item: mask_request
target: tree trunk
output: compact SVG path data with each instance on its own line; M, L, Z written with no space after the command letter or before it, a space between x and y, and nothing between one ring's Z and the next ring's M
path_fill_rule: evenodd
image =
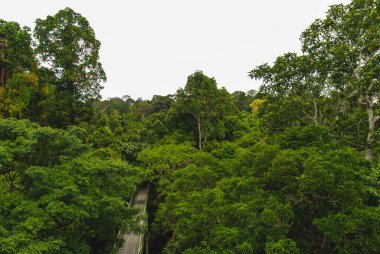
M312 102L313 100L314 112L314 117L313 115L312 119L315 125L318 125L318 109L316 101L313 99Z
M0 73L0 86L5 86L6 82L6 76L5 67L2 67Z
M198 130L198 149L201 150L202 150L202 136L201 123L199 115L192 113L188 113L191 114L193 116L196 121L197 126Z
M6 39L2 39L1 41L0 39L0 49L3 49L3 51L2 55L0 55L1 60L0 69L0 86L5 86L7 79L6 74L7 76L6 69L7 65L5 64L5 60L7 60L8 56L6 49L8 48L8 43Z
M202 150L202 139L201 124L199 116L197 119L198 133L198 149L201 150Z
M76 121L75 115L75 111L74 106L72 101L70 104L70 106L69 121L70 125L75 125Z
M375 132L376 124L380 117L378 116L374 116L374 111L373 106L374 108L373 98L368 96L366 96L367 105L368 121L368 131L365 149L365 158L368 160L372 160L373 157L372 152L372 144L374 137Z
M64 86L64 91L68 94L66 94L68 102L68 113L69 113L68 117L68 121L69 125L75 125L76 123L76 106L75 104L77 100L75 97L75 85L73 81L67 81L65 88ZM65 126L68 123L64 123Z

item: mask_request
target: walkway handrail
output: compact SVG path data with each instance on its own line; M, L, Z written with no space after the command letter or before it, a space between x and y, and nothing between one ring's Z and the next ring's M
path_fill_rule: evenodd
M119 229L118 235L118 239L123 238L125 242L121 248L117 249L116 253L123 254L142 254L143 252L145 236L145 233L147 225L147 207L149 190L149 186L141 187L136 190L132 196L130 202L128 206L132 208L139 208L139 214L144 216L142 220L138 223L143 227L143 232L139 234L135 233L126 233L128 232L123 233ZM117 247L115 243L114 251Z
M143 253L144 242L146 226L147 226L147 220L145 217L144 228L144 233L140 234L139 249L138 253L141 254ZM146 215L147 210L147 206L149 194L149 186L148 184L147 190L145 204L144 202L143 214Z
M121 230L119 230L117 235L116 242L114 244L113 248L113 252L116 253L117 249L117 245L116 247L118 239L120 239ZM132 204L137 191L139 190L136 189L133 193L128 204L128 207L131 208L132 208Z

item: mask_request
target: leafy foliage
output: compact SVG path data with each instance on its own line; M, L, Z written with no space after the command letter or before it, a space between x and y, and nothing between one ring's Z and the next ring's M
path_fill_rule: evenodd
M129 209L126 202L134 190L136 185L142 178L139 170L118 159L98 156L77 137L66 131L39 126L28 121L20 121L12 119L0 120L0 189L1 195L0 212L0 253L91 253L102 253L111 250L119 229L125 227L132 222L134 211Z
M102 87L100 82L105 81L106 77L100 61L98 63L100 43L96 38L93 30L86 19L69 8L59 11L55 16L48 16L45 20L37 19L34 34L38 42L36 49L41 62L49 67L56 77L56 89L55 100L58 106L56 109L68 113L57 115L65 118L61 119L59 127L77 123L81 117L86 116L86 113L83 108L92 100L100 97L99 93Z
M36 41L35 53L31 46L32 38L28 29L15 23L0 20L0 253L111 253L118 232L138 227L136 211L128 208L127 201L141 180L150 184L148 239L150 252L172 254L293 253L378 253L380 248L380 224L379 107L379 0L353 0L349 5L332 5L325 18L316 20L301 35L302 54L287 53L278 57L273 64L262 64L249 72L249 77L263 81L259 91L229 93L223 88L218 88L216 80L199 71L189 75L186 85L171 96L154 95L151 100L126 96L99 101L99 93L105 74L98 60L100 44L87 20L79 14L68 8L37 22L34 34Z

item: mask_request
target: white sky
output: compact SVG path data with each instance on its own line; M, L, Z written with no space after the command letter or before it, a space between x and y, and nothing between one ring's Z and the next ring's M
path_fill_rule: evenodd
M330 4L349 3L349 0L199 0L110 0L106 1L86 0L8 0L1 3L0 18L10 21L15 21L33 28L35 19L55 14L59 10L68 6L88 19L102 45L100 58L108 78L102 93L103 98L127 95L149 99L155 94L165 95L174 92L186 84L187 76L198 70L202 70L206 75L215 77L219 86L224 86L231 92L238 90L245 91L258 88L259 82L249 79L246 74L256 66L268 62L273 62L276 57L286 52L300 52L299 36L304 29L317 18L323 18Z

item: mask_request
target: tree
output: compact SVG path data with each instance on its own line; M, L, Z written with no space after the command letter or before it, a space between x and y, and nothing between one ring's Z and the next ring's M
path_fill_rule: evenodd
M161 112L168 112L174 101L173 95L170 95L170 94L166 96L155 95L153 96L151 102L152 106L152 110L154 113Z
M251 90L247 92L237 91L236 91L231 94L234 100L237 107L240 111L250 111L250 109L249 105L254 99L256 92L255 90Z
M376 126L380 118L379 112L377 114L378 101L380 97L380 67L379 26L380 4L380 0L355 0L348 5L335 5L330 8L325 19L318 19L307 28L303 33L301 37L303 52L308 55L317 62L316 67L319 76L324 78L324 83L330 88L344 94L346 99L357 101L365 105L367 111L368 123L368 131L365 149L365 157L369 160L373 159L372 149Z
M0 198L0 208L2 212L0 214L0 253L6 254L27 253L39 253L43 254L54 253L60 253L59 251L65 243L59 237L51 235L44 235L43 232L51 230L52 221L44 210L35 201L26 199L20 193L1 193Z
M22 73L30 70L36 67L36 62L34 56L33 50L31 44L32 39L30 33L30 29L26 27L21 28L19 24L15 22L8 22L0 19L0 87L4 87L9 79L11 78L14 73Z
M218 135L221 130L223 133L223 119L227 116L232 115L238 111L231 96L224 88L218 89L214 78L207 77L200 71L198 71L188 77L187 83L184 89L178 89L176 97L176 107L179 112L191 115L196 124L198 136L197 141L199 150L202 150L202 142L213 136L212 130Z
M37 94L41 94L40 87L38 83L38 78L35 74L31 73L23 73L21 74L14 74L7 84L6 89L2 97L3 101L2 110L6 116L16 117L20 119L28 117L34 113L30 111L30 107L32 103L33 97Z
M138 225L134 218L137 211L129 208L126 201L130 198L134 190L141 179L141 171L122 160L110 150L102 148L98 150L91 149L78 137L82 135L79 127L72 128L68 131L39 126L26 120L0 119L0 253L12 254L19 253L107 253L111 252L119 230Z
M56 93L57 107L55 109L65 113L56 116L61 117L55 125L60 126L65 126L75 124L86 115L86 110L91 104L92 100L100 98L101 83L107 79L99 59L99 54L100 42L96 39L94 31L91 27L86 19L69 8L59 11L55 16L48 16L45 20L37 19L34 34L37 40L36 52L37 52L42 65L47 66L56 74Z
M318 125L323 115L323 109L321 105L324 99L323 95L325 87L319 76L314 73L314 63L312 59L305 55L298 56L296 53L286 53L276 59L272 66L265 64L258 66L249 73L250 78L260 79L264 82L260 89L261 98L268 100L262 107L261 113L268 111L266 115L268 121L276 122L274 125L275 128L281 131L285 128L297 124L308 124L311 122ZM253 108L255 115L261 112L257 108ZM260 102L258 99L256 102Z
M170 182L174 172L192 164L199 165L211 165L215 162L210 154L200 151L193 147L188 143L184 143L179 145L169 144L160 146L156 146L148 149L143 150L138 156L138 160L140 161L142 166L146 167L146 174L148 178L152 181L157 181L162 180Z
M33 50L31 46L32 39L30 33L30 29L26 27L21 27L17 22L7 22L0 19L0 116L9 116L21 118L28 116L28 108L31 100L35 93L38 93L38 78L35 73L37 65Z

